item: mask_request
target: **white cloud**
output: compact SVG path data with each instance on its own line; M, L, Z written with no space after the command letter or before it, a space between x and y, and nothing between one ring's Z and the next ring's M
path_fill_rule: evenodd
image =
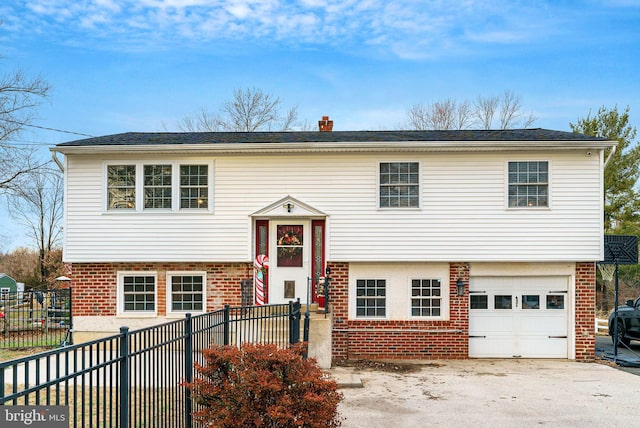
M547 11L552 5L545 2L522 3L505 0L463 0L454 2L442 0L196 0L59 0L33 0L23 6L11 5L8 20L12 29L22 21L22 33L38 31L58 34L69 39L85 40L115 49L136 40L146 40L149 49L155 41L162 47L169 43L229 40L236 42L259 40L264 43L270 40L293 45L328 45L341 49L375 48L379 52L412 59L451 55L459 52L488 51L493 45L527 45L547 36L569 20L570 15L561 10L552 15Z

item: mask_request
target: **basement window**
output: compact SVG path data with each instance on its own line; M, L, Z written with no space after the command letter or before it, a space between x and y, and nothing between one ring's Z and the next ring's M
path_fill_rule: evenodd
M157 312L156 274L147 272L134 272L130 273L122 272L118 274L118 311L120 315L134 315L155 316Z
M382 279L358 279L356 282L356 317L386 317L386 280Z

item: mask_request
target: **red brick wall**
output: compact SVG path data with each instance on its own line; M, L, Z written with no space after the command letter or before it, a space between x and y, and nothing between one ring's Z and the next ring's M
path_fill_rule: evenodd
M446 321L405 320L401 321L381 320L350 320L348 311L349 263L330 263L331 273L330 301L333 313L332 354L334 361L348 359L462 359L468 357L468 308L467 304L469 271L468 263L450 263L450 286L449 290L450 306L450 319ZM459 277L464 280L466 287L465 296L457 297L456 282Z
M158 315L166 315L166 272L171 271L204 271L207 275L207 312L219 309L226 304L233 306L241 306L241 296L240 281L247 278L251 278L253 274L252 265L248 263L211 264L205 263L78 263L72 265L73 309L73 316L109 316L116 315L117 282L117 272L124 271L156 272L157 276L158 306Z
M576 263L575 288L575 342L576 360L581 361L589 361L595 359L595 327L594 327L596 300L596 267L595 263Z

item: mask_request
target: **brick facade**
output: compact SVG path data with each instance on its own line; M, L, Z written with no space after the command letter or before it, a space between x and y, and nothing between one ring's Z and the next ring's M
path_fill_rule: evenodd
M449 269L450 317L449 321L427 321L349 320L348 302L349 263L330 263L332 280L331 285L331 302L334 320L332 336L333 340L332 356L334 360L366 358L380 359L468 359L468 341L469 321L468 298L469 265L465 263L451 263ZM595 309L595 288L596 272L594 263L576 263L575 282L575 358L579 361L589 361L595 359L595 333L594 329ZM465 282L465 295L458 297L455 283L459 277Z
M401 321L387 320L350 320L348 309L349 263L328 263L331 270L331 287L330 295L334 321L332 333L333 342L332 355L334 360L369 358L374 359L463 359L468 357L468 293L469 265L464 263L450 263L450 285L449 289L450 309L450 319L446 321L406 320ZM457 296L456 282L459 277L465 282L465 296Z
M596 267L595 263L576 263L575 284L575 346L576 360L581 361L589 361L595 359L595 330L594 326L596 302Z
M158 316L166 315L166 272L181 271L201 271L206 272L207 283L206 287L207 303L207 312L219 309L226 304L233 306L241 306L241 295L240 280L253 277L253 269L251 263L100 263L78 263L72 265L73 309L73 316L116 316L117 282L117 273L125 271L155 272L157 276L157 289L158 297L157 306Z
M449 263L449 299L450 305L449 320L443 321L409 320L349 320L349 263L329 262L328 266L331 270L330 304L333 315L332 338L332 359L337 360L365 358L374 359L468 359L468 341L469 321L468 298L469 264L465 263ZM253 277L253 266L249 263L78 263L72 265L73 309L74 316L116 316L117 273L123 271L155 272L157 276L158 316L166 315L166 273L174 271L203 271L207 273L207 311L213 311L226 305L241 306L240 280ZM583 361L593 360L595 356L595 284L596 272L594 263L577 263L575 275L575 350L576 360ZM465 282L465 296L457 296L456 282L460 278Z

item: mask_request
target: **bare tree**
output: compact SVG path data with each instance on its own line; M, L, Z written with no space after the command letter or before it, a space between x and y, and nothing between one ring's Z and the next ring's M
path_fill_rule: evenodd
M499 114L500 120L500 129L507 129L520 126L520 127L525 128L529 127L536 119L533 113L524 113L522 109L521 100L520 96L511 91L506 90L503 95L500 102L500 110Z
M521 104L520 97L511 91L505 91L502 97L497 96L489 97L478 96L472 105L467 101L460 102L450 99L434 102L429 105L417 104L407 109L407 124L409 128L423 130L432 129L436 130L465 129L476 126L482 129L492 129L497 115L499 120L499 129L506 129L518 127L528 128L536 119L532 113L527 114L523 113Z
M6 273L18 282L23 282L29 288L36 287L41 284L40 274L37 270L38 260L38 255L36 251L23 247L13 249L10 253L0 254L0 272Z
M223 130L223 125L221 119L216 115L210 113L203 107L197 116L187 116L183 118L179 124L180 129L187 132L215 132Z
M24 226L30 238L32 238L38 249L38 270L43 281L50 277L49 264L50 253L55 250L60 240L62 231L61 226L63 214L63 180L60 174L52 171L41 170L27 174L29 178L28 183L15 190L9 198L9 210L11 217Z
M478 96L474 104L474 114L476 121L482 129L491 129L495 114L498 108L499 102L499 97L486 97Z
M456 108L456 102L450 99L437 102L434 102L431 109L431 115L432 129L451 129L454 127L454 123L456 116L455 112Z
M0 78L0 193L7 193L20 188L23 176L40 167L41 163L35 160L35 150L14 145L13 141L24 129L30 125L34 117L35 110L47 96L50 89L49 85L40 77L29 79L19 70L12 73L6 74Z
M461 103L459 103L457 109L456 113L457 117L457 123L456 128L459 130L466 129L470 128L473 124L473 111L469 102L465 100Z
M256 88L249 88L241 89L237 88L233 92L232 98L221 105L219 114L213 114L202 108L198 116L186 116L178 125L181 130L190 132L207 131L237 131L250 132L275 130L282 131L292 130L296 123L298 115L296 105L282 113L282 102L280 98Z
M454 99L446 99L442 101L437 101L428 106L421 104L417 104L413 106L407 111L408 122L409 128L422 130L431 129L437 130L464 129L469 127L471 123L471 110L468 102L457 103Z
M431 129L430 110L425 105L421 104L415 104L407 110L408 126L411 129L422 130Z

